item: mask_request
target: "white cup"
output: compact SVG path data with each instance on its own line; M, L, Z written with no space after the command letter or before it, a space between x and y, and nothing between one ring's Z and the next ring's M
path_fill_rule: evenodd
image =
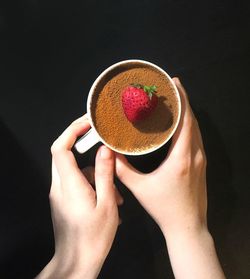
M142 155L150 153L158 149L168 142L176 130L179 123L180 118L181 114L181 102L179 93L174 83L169 75L162 69L156 65L147 61L135 59L125 60L114 64L109 67L100 74L94 82L90 89L87 101L87 117L90 123L91 127L89 131L78 140L75 144L75 149L80 153L84 153L92 147L99 142L101 142L114 151L126 155ZM162 73L171 84L174 90L176 97L178 108L178 114L177 119L173 128L171 132L168 136L163 142L158 145L141 151L131 152L126 151L118 150L105 141L101 136L96 129L92 119L91 110L92 98L96 88L100 81L102 81L105 76L111 71L121 66L130 63L135 63L152 67L153 68Z

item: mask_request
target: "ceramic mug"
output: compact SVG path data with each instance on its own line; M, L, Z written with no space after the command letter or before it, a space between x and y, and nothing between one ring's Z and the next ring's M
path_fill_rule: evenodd
M126 155L142 155L150 153L158 149L168 142L176 130L179 123L180 118L181 114L181 102L179 93L176 86L169 75L162 69L158 66L154 64L147 61L135 59L125 60L114 64L109 67L100 74L94 82L90 89L87 100L87 117L89 121L91 126L90 130L79 139L75 144L75 148L79 153L83 153L87 151L92 147L99 142L101 142L108 147L114 151ZM118 150L103 139L101 135L98 132L94 124L93 119L91 107L94 94L97 94L96 89L99 83L104 80L107 75L112 71L122 66L130 64L131 63L138 63L145 66L149 66L154 69L162 73L171 84L173 89L176 96L178 110L178 114L177 119L173 128L171 132L165 140L158 145L140 151L130 152L126 151Z

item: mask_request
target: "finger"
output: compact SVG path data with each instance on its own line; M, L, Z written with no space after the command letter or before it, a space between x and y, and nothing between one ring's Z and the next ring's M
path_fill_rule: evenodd
M51 149L53 160L61 182L61 186L63 190L72 191L73 189L80 190L82 194L85 191L89 195L93 190L91 186L83 174L78 167L77 163L71 149L77 137L85 133L90 127L88 121L83 117L73 122L52 145Z
M58 138L54 143L56 143L56 145L55 147L68 150L71 150L73 145L78 137L86 132L90 127L90 125L86 115L85 115L81 117L72 122L64 131Z
M86 168L82 169L83 176L84 175L90 184L92 184L93 187L95 184L95 171L94 167L90 166L87 166L89 167L84 167Z
M95 168L91 166L90 166L83 169L82 168L82 172L87 179L90 184L95 188ZM116 201L119 206L123 204L124 200L118 189L117 189L115 185L112 186L115 188L115 195Z
M186 92L179 79L177 78L173 78L174 83L175 83L180 94L182 111L180 121L176 131L174 135L173 134L172 143L169 152L168 156L173 155L184 156L182 155L188 153L186 152L191 152L193 136L193 129L195 122L195 118L191 108L189 104L188 98Z
M52 175L52 184L58 185L59 187L60 183L60 178L57 170L55 164L53 157L52 159L52 165L51 169Z
M72 124L74 123L78 123L86 120L87 122L88 120L88 114L84 114L84 115L73 121Z
M101 146L97 152L96 156L95 169L95 181L96 189L97 201L97 205L100 204L107 205L105 204L116 202L115 194L114 181L114 152L107 147L103 145L104 146Z
M114 184L115 190L115 195L116 201L118 206L122 205L124 202L124 200L119 191L115 186Z
M52 160L52 179L50 191L49 196L54 199L56 197L58 197L61 190L60 183L61 185L60 180L60 178L57 170L53 159Z
M187 112L189 115L184 118L184 124L185 126L185 122L189 127L190 128L192 128L192 134L197 137L199 145L203 148L203 143L201 134L198 122L189 103L188 97L186 91L180 81L179 78L173 78L174 81L181 95L184 97L186 106L187 106ZM191 124L190 122L191 120Z
M136 188L140 187L141 184L142 186L147 176L147 174L144 174L135 169L127 160L124 155L117 153L116 152L115 161L115 166L116 174L119 179L131 192L135 193L136 189Z
M82 135L88 130L90 126L88 122L84 118L81 122L80 118L78 122L73 122L58 138L53 144L51 148L52 155L58 172L62 180L67 179L67 177L74 174L78 175L81 173L78 167L75 159L71 149L78 136Z
M202 150L204 151L204 146L202 137L198 121L196 121L195 130L196 135L197 139L197 143Z

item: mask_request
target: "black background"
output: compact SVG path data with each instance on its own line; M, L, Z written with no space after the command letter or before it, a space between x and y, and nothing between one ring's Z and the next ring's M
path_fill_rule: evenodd
M33 278L53 256L53 231L50 216L48 196L50 185L50 145L69 123L86 112L85 104L89 88L95 79L107 66L124 59L139 58L158 64L172 76L179 76L189 94L191 104L200 123L208 159L208 192L209 202L208 217L210 230L213 234L221 263L228 278L250 279L250 221L249 144L250 140L249 105L250 81L249 77L250 47L250 11L248 2L223 0L195 1L168 0L162 1L132 1L128 0L106 1L55 1L26 0L24 1L0 1L0 145L0 186L0 278ZM119 187L125 198L125 202L121 211L123 222L118 231L114 244L102 270L99 278L173 278L163 238L158 228L129 192L118 182ZM167 146L154 154L133 159L132 163L144 172L155 168L165 155ZM93 164L96 148L78 158L81 166Z

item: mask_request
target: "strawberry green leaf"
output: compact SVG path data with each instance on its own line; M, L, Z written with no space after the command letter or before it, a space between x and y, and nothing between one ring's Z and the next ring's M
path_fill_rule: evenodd
M131 84L131 85L136 88L143 89L145 93L146 92L147 93L150 99L151 101L151 99L153 95L153 94L157 92L157 87L155 85L151 86L145 86L140 84L134 83Z
M150 93L151 93L151 94L156 92L157 87L154 85L152 86L144 86L143 89L145 92Z
M152 89L155 93L157 90L157 88L154 84L152 87L151 85L151 91Z

